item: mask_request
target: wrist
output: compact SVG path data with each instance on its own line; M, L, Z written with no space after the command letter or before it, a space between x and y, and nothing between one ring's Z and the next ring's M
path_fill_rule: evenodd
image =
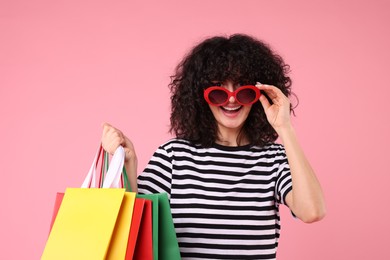
M125 158L125 162L126 164L130 164L137 163L137 157L135 155L128 157L127 155Z
M275 130L283 143L290 138L295 136L295 131L292 125L290 124L287 125L276 129Z

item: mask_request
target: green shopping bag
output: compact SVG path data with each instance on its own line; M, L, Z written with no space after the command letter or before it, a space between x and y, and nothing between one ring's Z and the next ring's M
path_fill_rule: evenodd
M166 193L159 193L157 194L147 194L143 195L137 194L135 198L146 199L152 201L152 229L153 251L153 260L181 260L181 257L177 238L173 221L169 202L168 197ZM123 185L127 191L131 191L131 188L128 176L125 168L123 168Z
M168 197L166 193L160 193L158 194L137 195L136 198L141 198L148 199L152 201L153 229L153 250L154 260L179 260L181 259L179 247L175 230L173 221L169 202Z

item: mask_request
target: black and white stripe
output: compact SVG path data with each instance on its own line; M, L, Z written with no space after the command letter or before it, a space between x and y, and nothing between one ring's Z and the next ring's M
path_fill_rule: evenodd
M275 259L280 229L279 204L285 204L285 196L292 189L291 176L284 148L279 144L270 144L264 147L251 146L231 147L216 145L210 148L204 148L180 139L172 139L157 149L143 173L138 178L139 193L150 193L167 192L170 198L171 208L181 252L182 259Z

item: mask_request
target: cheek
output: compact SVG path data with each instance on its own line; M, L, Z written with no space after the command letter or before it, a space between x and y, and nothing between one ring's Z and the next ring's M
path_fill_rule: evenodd
M219 122L221 120L221 116L223 115L221 115L219 110L220 108L216 106L213 106L209 105L211 111L213 115L213 119Z
M211 114L212 112L215 119L218 115L218 107L211 107L210 106Z
M209 105L209 107L214 116L214 118L218 110L218 107L216 106Z
M248 116L251 110L252 106L244 106L243 109L243 111L246 117Z

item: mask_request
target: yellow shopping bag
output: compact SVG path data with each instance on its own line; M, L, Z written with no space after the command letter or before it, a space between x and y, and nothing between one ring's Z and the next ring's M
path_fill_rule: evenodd
M65 193L53 225L41 259L46 260L57 260L66 259L79 260L115 259L125 259L126 252L135 198L135 193L129 192L125 192L125 189L117 188L112 189L110 188L68 188ZM113 176L112 172L107 174L107 179L115 180L115 172ZM123 163L116 166L119 169ZM120 153L119 158L125 154ZM105 186L111 186L110 183Z
M133 213L135 202L136 193L130 192L125 192L124 200L123 200L120 212L117 220L108 252L106 259L109 260L114 260L125 259L127 250L130 231Z

